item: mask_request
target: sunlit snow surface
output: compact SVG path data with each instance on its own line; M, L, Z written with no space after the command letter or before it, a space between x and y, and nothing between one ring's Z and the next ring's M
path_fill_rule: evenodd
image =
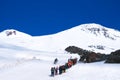
M60 75L57 75L53 77L50 77L50 68L54 66L58 66L66 63L68 58L69 59L72 56L74 59L74 57L78 57L79 58L77 55L71 55L67 53L66 54L60 53L46 53L27 51L19 51L5 50L5 51L1 49L3 51L1 52L0 53L1 57L0 58L0 79L3 80L74 80L72 79L77 80L102 80L119 80L120 78L119 73L120 75L120 68L119 70L120 64L105 64L104 62L88 63L77 63L77 64L73 66L64 73ZM57 64L53 64L53 62L55 58L58 58L59 60Z
M15 29L6 30L0 33L0 80L120 80L120 75L119 77L120 71L120 64L105 64L104 62L88 63L77 63L77 64L73 66L64 73L60 75L57 75L53 77L50 76L50 68L54 66L59 66L65 64L68 60L70 58L76 58L76 56L79 60L79 56L76 54L71 54L67 53L64 49L69 46L76 46L84 49L102 53L110 54L110 52L114 51L120 48L119 41L120 43L120 32L116 31L112 29L109 29L97 24L84 24L86 25L81 25L68 30L63 31L52 35L40 36L31 36L27 34L14 30ZM105 46L105 50L101 50L94 48L87 47L91 45L100 45ZM93 31L99 28L100 30L104 30L103 28L107 29L107 33L109 33L109 37L106 37L103 35L104 31L100 32ZM14 35L6 36L6 31L16 31L16 35ZM58 63L55 65L53 62L55 58L58 58ZM111 37L115 39L113 41ZM90 31L91 28L95 28L91 30Z

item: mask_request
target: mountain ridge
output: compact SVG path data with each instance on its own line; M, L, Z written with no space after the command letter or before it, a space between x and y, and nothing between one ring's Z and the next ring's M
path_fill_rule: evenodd
M84 24L74 27L70 29L59 32L55 34L42 36L31 36L25 33L24 33L18 37L12 36L11 37L13 38L9 38L9 41L7 38L3 38L2 41L5 41L7 43L17 45L23 47L27 47L25 48L36 50L47 51L59 52L63 52L65 48L72 45L75 46L88 50L94 51L96 52L107 53L107 54L114 50L119 49L120 47L118 44L119 44L120 40L120 32L110 28L107 28L103 26L98 24L93 23L91 24ZM103 50L99 49L99 47L105 48ZM16 30L14 30L17 32L20 32ZM1 36L1 32L0 34ZM25 35L27 36L24 36Z

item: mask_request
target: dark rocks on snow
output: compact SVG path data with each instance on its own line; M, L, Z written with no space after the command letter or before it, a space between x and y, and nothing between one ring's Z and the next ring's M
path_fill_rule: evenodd
M120 63L120 50L116 50L115 52L111 52L111 53L108 58L107 57L106 63Z
M107 55L99 53L96 53L91 51L85 50L81 48L74 46L70 46L65 49L67 52L74 53L78 53L76 54L80 55L80 60L79 61L88 63L93 62L102 61L106 59L107 57Z

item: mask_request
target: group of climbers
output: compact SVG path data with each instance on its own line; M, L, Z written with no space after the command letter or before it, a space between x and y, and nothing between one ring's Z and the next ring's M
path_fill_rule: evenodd
M51 67L51 76L52 76L64 73L66 72L66 69L68 69L77 63L77 58L73 58L75 59L68 59L68 62L63 65L61 65L58 67Z
M68 62L65 64L66 68L67 69L71 67L77 63L77 58L73 58L75 59L68 59Z
M51 76L58 75L58 67L51 67Z

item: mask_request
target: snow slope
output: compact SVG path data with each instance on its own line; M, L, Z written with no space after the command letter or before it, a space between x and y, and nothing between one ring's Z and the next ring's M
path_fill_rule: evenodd
M17 31L16 30L16 35L6 36L6 30L4 31L0 33L1 40L5 42L6 43L23 47L30 49L43 51L56 52L63 52L66 47L71 46L76 46L84 49L91 50L97 52L109 54L111 52L116 50L120 48L120 45L118 45L120 41L120 32L116 30L104 27L104 26L97 24L94 23L90 24L83 24L72 28L55 34L42 36L31 36L27 34ZM98 47L102 47L104 49L99 49ZM7 30L8 31L14 31L12 30Z
M66 71L67 72L60 75L56 75L55 77L50 77L50 70L51 66L57 66L55 65L54 65L50 62L45 62L36 60L32 60L27 62L26 62L19 65L13 68L8 69L5 71L0 72L0 78L3 80L119 80L120 78L119 73L120 75L120 68L119 70L120 64L103 64L103 62L87 64L81 64L79 63Z
M0 53L1 57L0 58L0 79L3 80L74 80L72 79L77 80L119 80L120 78L119 73L120 75L120 68L119 70L120 64L104 64L104 62L91 63L87 64L81 63L76 63L78 64L71 67L71 68L66 71L67 72L60 75L56 75L55 77L50 77L50 68L54 66L59 66L65 64L70 57L72 56L74 59L74 57L78 57L79 59L78 55L67 54L59 53L52 53L52 54L48 52L45 53L36 51L28 51L30 50L23 51L7 49L0 49L1 52ZM59 59L58 63L56 65L52 63L56 57ZM2 56L4 58L1 58Z
M104 62L91 63L87 64L79 63L66 71L66 73L61 74L63 75L58 75L54 77L50 77L50 68L54 66L59 66L65 64L69 58L75 58L75 57L79 58L80 57L76 54L70 54L65 52L64 49L69 46L73 45L84 49L91 50L98 52L109 54L110 52L120 48L120 45L118 45L120 41L120 32L112 29L107 28L97 24L82 24L84 25L77 26L72 28L55 34L43 36L31 36L25 33L13 29L9 29L4 31L0 33L0 79L3 80L119 80L120 78L119 73L120 75L120 64L104 64ZM53 62L55 58L58 58L59 62L55 65ZM101 46L104 48L103 50L96 48L96 46ZM11 35L7 36L8 31L13 33ZM16 31L16 35L12 32Z

